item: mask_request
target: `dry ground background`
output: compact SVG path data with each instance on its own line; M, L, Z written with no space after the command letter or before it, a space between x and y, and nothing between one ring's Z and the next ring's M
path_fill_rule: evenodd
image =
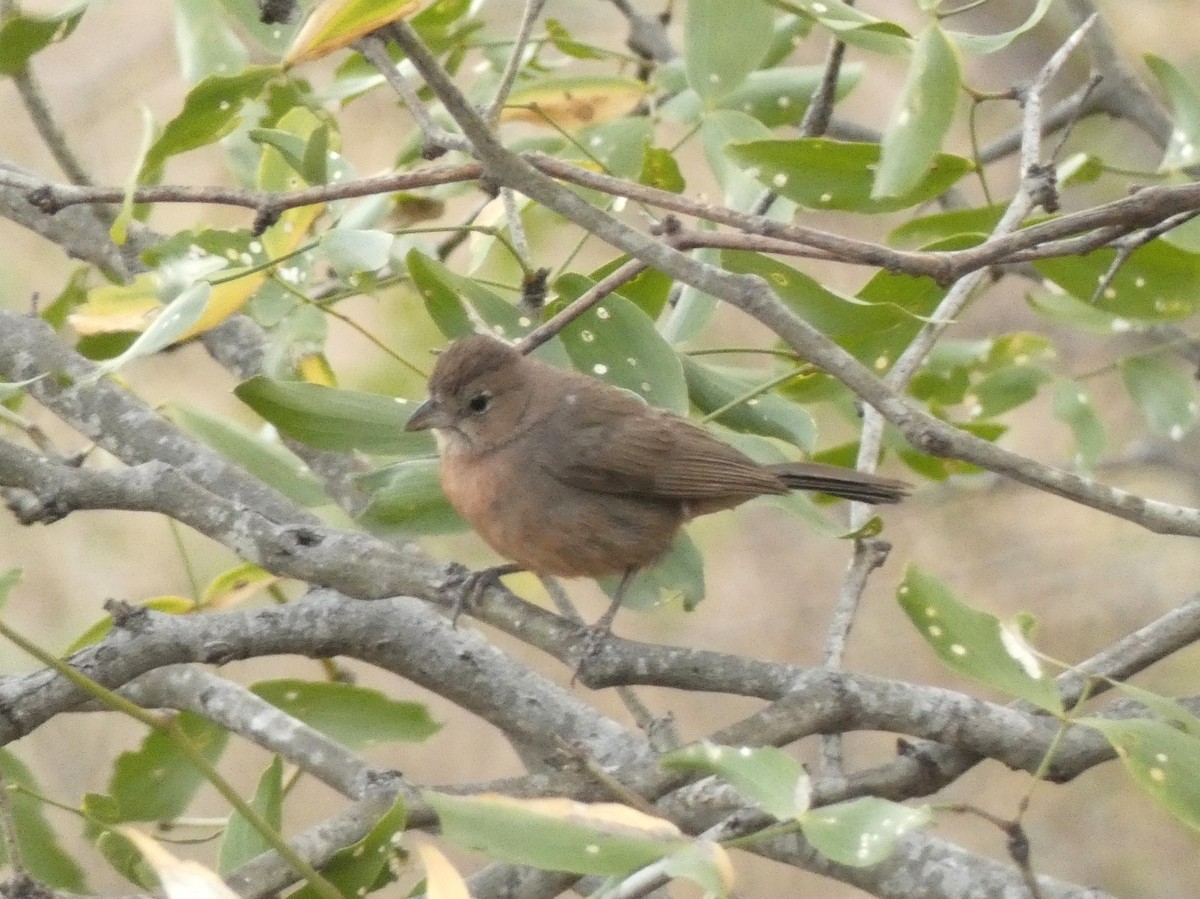
M903 618L892 598L904 562L910 560L943 577L966 601L1001 615L1028 608L1040 618L1040 645L1061 659L1078 660L1187 597L1200 586L1200 552L1183 538L1156 537L1134 526L1022 487L979 478L967 483L923 487L911 502L885 515L893 557L873 578L848 665L892 677L977 689L947 676ZM694 613L622 614L617 631L633 636L806 663L813 663L850 548L812 536L801 525L770 508L756 507L706 520L692 530L707 553L708 600ZM225 552L154 517L117 513L79 513L49 528L24 529L0 517L0 567L21 566L27 574L5 613L47 647L63 647L99 615L103 601L190 592L179 540L201 583L232 563ZM112 0L85 15L79 37L37 59L37 71L67 133L101 184L122 182L135 149L143 104L161 121L178 109L185 87L177 76L170 4ZM1200 894L1197 839L1129 786L1118 766L1108 765L1065 787L1043 786L1034 798L1029 823L1036 870L1140 899ZM79 715L60 718L14 748L36 770L48 794L73 804L85 790L102 790L114 755L140 737L111 716ZM401 769L418 783L458 782L516 773L520 766L502 738L429 696L445 729L429 743L376 753L376 760ZM1188 25L1196 9L1189 0L1105 3L1103 7L1128 56L1153 50L1191 72L1200 71L1200 32ZM152 402L182 399L250 421L229 393L233 381L194 346L129 369L134 388ZM56 249L0 220L0 304L20 309L38 292L52 297L67 263ZM1111 465L1102 477L1143 494L1189 505L1200 503L1194 437L1174 447L1154 448L1160 462ZM353 105L343 116L345 152L362 174L384 169L407 123L385 94ZM396 294L355 300L346 311L393 344L416 348L433 340L414 299ZM1028 78L1064 35L1064 18L1055 16L1011 51L975 63L974 82L997 89ZM391 382L417 396L421 386L385 372L358 335L334 325L330 354L345 386ZM8 82L0 82L0 154L44 172L54 172ZM1028 781L989 763L952 788L949 798L973 801L1002 815L1011 814ZM747 710L741 702L646 691L655 711L674 710L686 737L698 735ZM1013 419L1006 445L1049 461L1063 460L1068 440L1040 402ZM1016 284L970 312L955 334L973 336L1044 324L1031 318ZM882 123L898 72L882 67L857 90L846 110L865 122ZM1092 383L1120 456L1138 423L1112 377ZM596 0L551 0L549 14L583 30L614 27L618 17ZM1143 683L1166 691L1194 693L1198 660L1194 650L1151 672ZM168 180L204 184L223 179L219 159L203 151L172 161ZM1002 836L971 821L948 817L939 829L981 851L1002 855ZM1081 373L1111 361L1110 350L1068 339L1060 344L1062 366ZM1152 168L1155 153L1120 126L1108 137L1110 158ZM318 673L309 661L267 660L232 667L240 678ZM491 559L473 537L430 543L439 557L487 565ZM780 889L779 868L745 860L743 896ZM241 750L226 760L238 783L252 785L265 760L257 750ZM879 759L893 750L890 738L865 734L850 739L853 760ZM154 224L167 231L194 219L198 211L176 206L155 212ZM399 696L423 698L407 684L365 669L361 678ZM837 897L855 892L788 873L787 885ZM15 649L0 645L0 671L25 670L31 663ZM496 1L487 10L498 31L516 15L516 4ZM997 14L997 31L1025 5L991 3L978 16ZM598 592L588 583L572 588L590 615L602 607ZM244 225L240 213L203 211L209 221ZM1110 123L1084 123L1080 140L1095 140ZM105 870L81 845L81 860L93 871ZM68 816L58 815L65 832L79 830ZM730 326L752 335L749 324L730 318ZM324 802L323 787L312 787L314 804ZM101 873L94 885L118 887ZM892 15L892 3L867 5ZM848 287L866 275L847 271ZM565 682L564 671L540 665Z

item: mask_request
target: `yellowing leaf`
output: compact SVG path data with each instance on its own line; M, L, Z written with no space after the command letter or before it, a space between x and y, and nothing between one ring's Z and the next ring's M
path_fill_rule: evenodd
M178 859L151 838L131 827L118 827L118 832L135 846L147 864L156 874L168 899L238 899L237 894L230 889L215 872L195 861Z
M68 322L75 331L82 336L120 332L142 331L163 307L158 297L157 278L151 273L138 274L132 284L120 285L102 285L91 290L86 301L68 316Z
M278 577L251 563L243 563L217 576L205 590L199 604L208 611L226 609L242 603L260 591L279 581Z
M313 353L301 357L297 364L297 369L300 376L306 382L328 387L337 387L337 380L327 359L323 353Z
M466 882L443 854L432 844L422 842L415 844L414 848L425 870L426 892L429 899L470 899Z
M632 79L599 76L595 77L569 77L544 79L513 91L501 115L502 121L519 121L551 128L551 123L569 131L616 119L630 112L649 91L645 83Z
M420 0L327 0L316 8L298 34L283 60L283 65L288 68L300 62L318 59L336 50L347 46L360 38L397 19L412 15L421 5Z

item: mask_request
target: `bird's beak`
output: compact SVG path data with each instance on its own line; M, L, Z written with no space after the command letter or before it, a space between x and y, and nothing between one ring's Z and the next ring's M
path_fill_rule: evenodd
M449 415L431 398L420 405L412 414L404 426L406 432L443 428L449 427L452 423Z

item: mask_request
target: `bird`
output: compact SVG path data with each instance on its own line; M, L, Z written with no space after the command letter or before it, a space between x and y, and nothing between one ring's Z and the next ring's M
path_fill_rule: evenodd
M609 608L592 628L608 633L630 579L665 555L683 526L694 517L732 508L756 497L804 490L871 504L900 502L912 489L906 482L810 461L761 464L688 419L649 404L637 395L582 373L552 366L491 335L475 334L458 339L439 355L428 384L428 398L411 414L404 428L409 431L432 430L438 446L440 483L449 502L483 540L510 563L479 573L492 578L519 571L570 578L621 576Z

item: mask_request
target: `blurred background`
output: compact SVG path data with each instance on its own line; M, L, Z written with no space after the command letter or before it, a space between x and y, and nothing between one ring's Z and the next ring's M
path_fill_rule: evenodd
M1038 646L1066 663L1081 660L1187 598L1200 586L1200 552L1184 538L1162 537L1074 504L987 475L919 488L912 501L884 513L892 558L872 579L849 652L847 667L896 679L940 683L981 696L983 691L944 672L892 599L905 562L939 575L967 602L1001 616L1028 609L1039 618ZM801 522L763 504L698 521L690 531L706 554L707 598L693 614L675 608L619 615L615 631L626 636L815 665L851 546L814 535ZM48 648L62 650L99 616L108 597L137 603L161 595L188 595L236 562L227 551L156 516L81 512L49 527L24 528L0 515L0 568L21 567L26 575L5 609L9 621ZM114 0L90 8L73 39L36 57L35 70L59 122L98 184L122 184L134 162L144 107L161 123L177 112L188 87L180 77L171 5ZM1123 770L1111 763L1065 786L1039 787L1027 817L1035 870L1124 896L1154 899L1200 893L1197 839L1129 784ZM1191 506L1200 504L1195 437L1165 446L1132 441L1144 428L1108 367L1120 352L1109 343L1053 331L1062 370L1085 375L1111 434L1112 460L1097 473L1105 481L1153 498ZM398 769L419 785L467 782L520 773L520 764L499 733L482 731L464 713L403 681L351 662L361 681L397 697L426 701L445 728L426 744L375 751L373 761ZM71 806L87 791L103 791L114 755L137 744L143 734L107 714L61 716L13 748L34 769L46 794ZM133 365L122 374L148 403L186 402L256 427L255 417L230 394L236 381L193 344ZM1140 55L1151 51L1196 74L1200 41L1189 0L1100 3L1127 59L1146 74ZM0 305L21 311L54 299L72 265L55 246L0 219ZM412 126L389 94L375 91L340 112L344 155L362 175L386 171ZM417 299L402 289L354 299L338 308L376 336L416 359L440 342ZM1006 52L970 61L969 84L981 91L1027 83L1072 27L1061 8ZM424 387L349 328L331 320L328 353L341 385L420 396ZM1028 283L1012 278L982 296L951 332L958 338L1048 328L1024 303ZM653 711L674 714L685 739L700 736L753 710L754 702L644 690ZM1042 461L1065 465L1071 441L1043 398L1012 416L1004 445ZM52 178L60 176L29 122L11 81L0 81L0 155ZM1100 145L1109 164L1152 171L1161 152L1130 125L1097 118L1080 124L1070 144ZM881 129L903 73L903 60L870 57L863 82L838 109L839 116ZM987 762L946 792L945 801L968 801L1002 816L1012 815L1030 780ZM594 0L550 0L547 11L582 38L604 43L625 36L617 11ZM740 892L756 896L784 885L837 897L859 893L740 854ZM165 233L194 222L246 228L251 216L239 210L161 206L149 223ZM165 181L204 185L229 180L219 153L206 148L171 160ZM1171 694L1194 694L1199 657L1192 649L1150 671L1138 683ZM1004 858L1003 836L973 819L941 816L938 831L972 849ZM222 673L245 682L264 677L322 675L310 660L270 659L230 665ZM1031 3L992 3L955 22L962 29L999 32L1023 20ZM479 567L496 561L475 537L427 540L435 556ZM852 765L879 763L892 755L895 737L862 733L847 740ZM236 746L223 767L248 790L269 759L258 749ZM495 0L482 8L493 39L512 34L520 4ZM985 139L1009 130L1019 118L1013 103L983 106L980 128ZM121 890L108 868L79 840L79 858L100 890ZM80 449L83 440L29 404L26 409L64 450ZM759 327L727 310L721 332L734 341L763 341ZM607 602L592 583L570 586L587 617L594 618ZM498 640L565 685L570 673L500 636ZM32 660L0 644L0 672L29 671ZM821 62L826 39L814 36L795 51L799 64ZM847 267L830 276L852 291L873 273ZM339 800L311 783L313 821ZM1079 58L1059 85L1059 96L1075 87L1087 69ZM513 588L537 603L545 600L536 581L512 580ZM828 217L820 225L853 234L859 220ZM629 718L612 696L590 697L623 722ZM897 4L880 0L860 7L893 18ZM1014 161L994 166L996 183L1011 184ZM78 834L80 824L52 811L62 834ZM341 56L304 72L319 83ZM699 163L689 170L689 192L704 190ZM960 121L952 150L969 153ZM55 11L57 3L23 3L25 9ZM649 13L659 6L634 0Z

